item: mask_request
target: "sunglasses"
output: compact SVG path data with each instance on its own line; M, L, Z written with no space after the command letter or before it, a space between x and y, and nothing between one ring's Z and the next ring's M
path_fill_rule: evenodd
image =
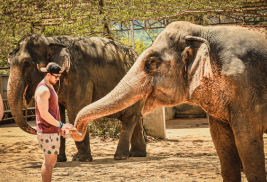
M55 79L59 79L61 75L59 76L57 76L51 73L51 75L55 77Z

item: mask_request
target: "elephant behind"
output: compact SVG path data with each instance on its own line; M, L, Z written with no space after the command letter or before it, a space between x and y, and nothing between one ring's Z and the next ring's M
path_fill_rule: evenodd
M145 104L141 114L145 115L157 107L177 105L183 103L187 103L200 106L208 113L211 135L221 163L221 173L224 181L241 181L240 167L242 162L248 181L266 181L263 135L267 130L267 41L265 33L251 29L233 26L223 26L205 27L181 21L171 23L158 36L152 45L140 55L132 67L116 87L106 96L100 100L85 107L78 113L75 123L76 131L71 131L72 137L76 140L81 140L84 136L87 124L93 119L117 112L145 98ZM104 109L100 111L99 104L103 108L114 108L108 112ZM112 104L105 102L111 98L116 98ZM127 103L123 107L120 103Z
M36 86L44 78L44 73L39 71L40 67L44 67L50 62L56 62L61 66L64 71L60 79L60 86L56 84L55 89L58 93L61 118L63 123L65 122L65 108L68 112L69 122L73 124L78 111L87 105L103 97L114 88L134 63L138 55L134 50L127 46L118 42L103 38L73 37L62 36L56 37L45 37L41 35L30 35L21 39L15 50L9 54L10 74L8 85L8 98L12 114L19 127L25 131L32 134L36 134L36 130L32 128L23 120L22 105L23 93L28 104L34 94ZM141 101L136 104L120 112L114 114L108 117L117 118L122 121L122 129L116 153L114 154L115 159L125 159L131 156L146 156L146 144L143 138L141 112L144 102ZM87 130L86 136L84 140L76 143L78 151L73 160L79 159L81 161L92 161L89 139L89 134ZM63 137L61 141L60 153L58 156L58 161L66 161L65 148L65 140ZM131 150L129 153L129 146L131 142Z

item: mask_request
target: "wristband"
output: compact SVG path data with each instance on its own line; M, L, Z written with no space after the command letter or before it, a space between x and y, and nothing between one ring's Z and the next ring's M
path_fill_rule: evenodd
M61 121L58 127L58 128L62 128L63 123Z

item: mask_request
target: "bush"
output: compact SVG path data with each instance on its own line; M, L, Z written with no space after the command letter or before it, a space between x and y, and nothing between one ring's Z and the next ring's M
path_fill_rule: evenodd
M100 136L104 138L109 138L118 139L120 135L121 127L122 129L121 121L117 119L109 118L108 118L102 117L104 118L99 118L93 121L88 125L89 131L92 137L93 136Z

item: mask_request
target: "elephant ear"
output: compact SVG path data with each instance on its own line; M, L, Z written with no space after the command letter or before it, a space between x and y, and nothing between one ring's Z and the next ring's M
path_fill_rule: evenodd
M60 44L51 44L50 42L47 57L48 61L51 62L55 62L59 64L61 67L62 71L62 73L65 69L67 73L68 72L70 68L70 56L68 52L67 46Z
M213 75L211 67L210 56L209 51L210 49L208 41L200 37L186 36L185 39L189 44L189 46L185 48L183 52L182 53L182 59L184 63L185 67L186 79L187 77L188 83L189 97L190 99L192 95L195 90L203 83L204 79L212 79Z
M48 46L47 58L48 62L55 62L61 66L61 72L64 72L65 69L67 73L68 72L70 68L70 56L68 52L67 46L66 45L51 43ZM47 65L43 62L39 62L41 63L37 64L37 68L40 72L40 68L44 67Z

